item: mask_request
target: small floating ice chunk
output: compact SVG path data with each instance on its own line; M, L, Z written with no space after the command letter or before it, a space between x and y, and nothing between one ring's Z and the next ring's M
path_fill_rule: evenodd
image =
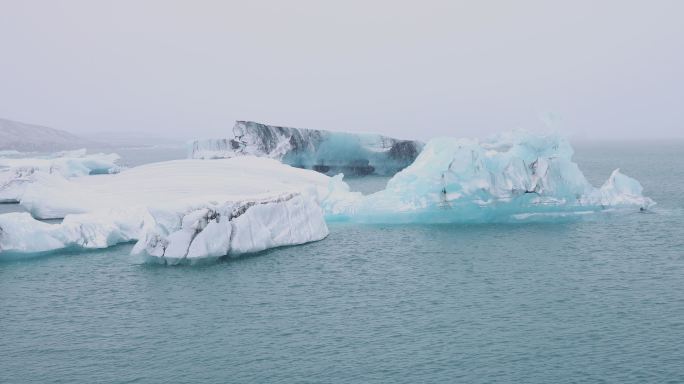
M643 197L643 187L638 181L621 173L619 169L615 169L609 178L599 190L601 204L607 206L639 206L645 209L654 204L651 200Z

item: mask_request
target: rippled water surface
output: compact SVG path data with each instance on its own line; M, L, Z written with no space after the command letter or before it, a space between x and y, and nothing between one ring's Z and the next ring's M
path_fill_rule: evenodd
M332 223L326 240L302 246L282 248L219 263L190 267L164 267L140 264L128 255L131 245L84 253L63 253L22 261L0 261L0 382L214 383L333 382L337 383L508 382L544 383L597 382L684 382L684 144L649 144L597 144L579 147L575 158L592 182L600 185L616 166L639 180L658 205L653 213L603 215L586 221L551 224L366 226ZM353 188L367 192L381 188L386 179L352 179Z

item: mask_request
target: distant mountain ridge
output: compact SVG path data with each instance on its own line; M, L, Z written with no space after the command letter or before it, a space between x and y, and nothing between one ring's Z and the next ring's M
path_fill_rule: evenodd
M0 150L15 150L25 152L29 152L33 151L40 152L54 151L76 149L93 145L93 142L86 140L68 132L43 126L19 122L0 118Z

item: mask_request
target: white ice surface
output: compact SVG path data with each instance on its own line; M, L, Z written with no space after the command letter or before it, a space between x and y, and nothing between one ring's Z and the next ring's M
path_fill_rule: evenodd
M27 212L0 214L0 253L6 252L17 253L35 253L44 252L67 248L105 248L120 243L136 240L147 223L152 226L149 215L145 210L120 209L122 210L104 210L92 213L67 216L60 224L46 223L35 219Z
M300 192L313 195L317 200L328 192L329 177L312 171L294 168L270 159L249 156L211 161L193 160L177 160L149 164L124 170L117 174L73 178L68 180L52 175L41 175L41 181L29 184L20 203L37 218L59 218L71 213L82 213L105 208L146 206L183 199L207 196L222 196L226 200L236 201L275 196L287 192Z
M87 154L85 149L69 151L38 157L34 154L29 154L17 152L6 152L0 155L0 202L16 202L20 201L27 185L35 181L37 172L48 174L53 174L68 178L96 174L107 174L119 172L121 168L116 162L121 158L116 154L106 154L102 153L92 154Z

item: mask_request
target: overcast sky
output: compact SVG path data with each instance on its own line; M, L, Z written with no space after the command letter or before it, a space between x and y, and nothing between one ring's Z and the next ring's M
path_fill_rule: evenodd
M595 138L684 137L684 1L410 1L197 1L0 0L0 116L81 133L104 131L148 132L182 138L219 136L231 128L236 119L299 127L354 131L375 131L402 137L471 136L512 129L537 129L547 123L571 136Z

